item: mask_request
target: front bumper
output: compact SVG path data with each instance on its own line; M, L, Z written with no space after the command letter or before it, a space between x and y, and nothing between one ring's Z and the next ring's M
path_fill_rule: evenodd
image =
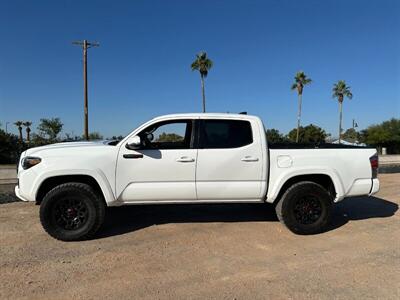
M15 194L20 200L28 202L26 201L33 201L26 198L22 195L21 194L19 186L15 186Z

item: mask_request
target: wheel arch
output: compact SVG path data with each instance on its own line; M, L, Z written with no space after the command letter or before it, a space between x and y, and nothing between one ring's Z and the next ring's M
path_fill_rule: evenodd
M63 174L57 175L49 176L43 179L38 186L37 191L35 196L35 200L36 204L40 204L43 198L50 190L59 185L64 183L73 182L85 183L92 187L97 194L100 195L107 205L116 200L112 194L105 185L105 183L101 182L93 176L86 174L69 174L67 175Z
M291 186L299 182L303 181L307 181L314 182L322 186L331 194L332 198L335 202L340 200L342 197L342 187L338 177L334 175L320 172L312 173L300 174L293 174L292 176L288 176L282 179L275 187L268 196L266 202L273 203L280 199L284 192Z

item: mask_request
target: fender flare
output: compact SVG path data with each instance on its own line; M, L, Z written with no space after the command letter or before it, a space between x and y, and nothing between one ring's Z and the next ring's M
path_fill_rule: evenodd
M110 184L107 178L104 173L100 170L80 169L71 169L67 170L54 170L42 173L37 177L32 185L31 192L30 194L34 196L35 200L40 188L44 181L50 178L61 176L89 176L93 178L98 184L101 190L105 200L107 206L112 206L117 205L115 196Z
M310 168L305 168L293 170L287 170L286 172L282 172L278 178L272 182L269 179L269 183L272 184L268 190L266 202L271 203L275 201L279 194L282 188L287 181L297 176L308 175L324 175L329 176L332 181L335 188L336 194L336 198L335 196L334 202L338 202L344 198L344 191L343 184L337 172L333 169L328 169L324 168L324 169L316 167Z

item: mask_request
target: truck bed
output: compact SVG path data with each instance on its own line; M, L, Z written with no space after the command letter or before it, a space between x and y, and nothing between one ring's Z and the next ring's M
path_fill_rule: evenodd
M300 143L284 142L282 143L268 143L268 147L271 149L375 149L372 147L366 146L346 145L342 144L324 143Z
M369 194L374 191L370 159L377 151L373 148L328 144L315 145L291 144L276 144L268 145L270 176L269 175L268 197L269 201L275 200L277 194L281 187L274 182L284 182L293 176L300 176L320 174L327 175L331 178L334 184L336 192L335 202L342 200L345 197L363 195Z

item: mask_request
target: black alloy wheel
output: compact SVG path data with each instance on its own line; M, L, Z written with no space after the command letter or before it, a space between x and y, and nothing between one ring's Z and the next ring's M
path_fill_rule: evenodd
M60 200L53 206L53 210L52 215L54 219L55 224L57 224L61 229L66 230L76 230L82 227L87 222L88 218L88 207L82 199L74 199L69 198Z
M46 194L41 203L40 208L40 220L44 229L50 236L63 241L68 241L83 240L92 238L98 230L104 221L106 204L101 194L88 184L76 182L70 182L56 186Z
M324 187L317 183L309 181L304 181L293 184L285 191L278 201L275 207L276 213L278 218L288 229L297 234L313 234L323 232L327 227L330 221L333 202L333 198L328 191Z
M294 206L294 214L296 221L302 224L307 225L312 224L318 221L322 214L322 205L320 200L316 197L312 195L307 195L309 196L302 197L297 200Z

